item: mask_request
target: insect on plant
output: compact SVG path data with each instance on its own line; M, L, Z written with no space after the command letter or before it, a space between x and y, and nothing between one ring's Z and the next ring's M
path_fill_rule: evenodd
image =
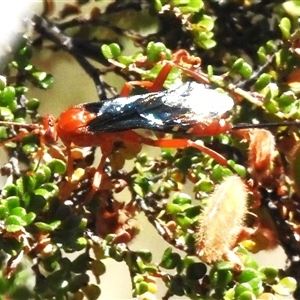
M206 85L191 80L173 89L162 91L153 91L160 89L164 81L172 68L172 64L166 63L153 83L149 82L132 82L136 85L146 86L152 92L141 95L123 96L97 102L80 104L69 108L60 115L56 121L49 113L42 118L41 125L31 124L23 124L1 121L1 124L17 126L24 128L30 128L34 134L38 134L41 139L41 145L55 143L59 138L66 147L68 160L67 174L70 181L73 171L73 161L71 152L72 146L85 147L101 147L102 156L93 180L93 189L97 190L100 186L106 160L113 150L115 143L120 142L142 144L165 148L180 148L193 147L209 155L221 165L228 166L227 161L222 155L207 147L200 141L193 141L192 137L215 136L233 129L251 128L258 126L251 124L242 124L234 126L225 119L227 113L232 109L234 102L230 96L212 89ZM134 131L136 129L143 129L172 134L176 133L185 134L185 138L159 139L153 139L142 135ZM195 72L181 68L198 79L200 75ZM17 140L24 136L27 132L23 132L9 140ZM123 94L128 93L128 88L124 88Z
M192 140L193 137L213 136L228 132L233 129L240 129L244 136L249 134L247 130L243 133L242 128L253 127L257 125L247 124L232 125L226 118L227 113L234 107L234 100L228 95L210 88L206 85L193 80L189 80L177 87L161 91L161 84L170 72L173 66L168 62L162 69L154 82L134 82L134 84L147 87L150 92L142 95L123 96L97 102L80 104L69 108L60 115L56 121L52 115L44 115L41 125L32 124L28 125L2 121L0 123L30 129L41 138L41 146L56 143L59 138L66 147L67 157L67 177L70 182L73 174L73 164L72 147L101 147L102 156L92 182L92 189L86 197L86 202L90 201L96 191L102 189L101 185L106 178L104 171L106 160L113 151L116 143L123 143L144 144L157 147L168 148L182 148L191 147L199 150L209 155L219 164L228 166L227 160L217 152L205 146L199 141ZM247 210L247 189L243 181L236 176L228 179L216 191L200 220L199 231L196 235L196 252L204 261L211 263L227 255L233 261L240 266L239 260L231 254L230 250L242 231L242 226ZM184 138L163 138L153 139L138 133L134 129L143 129L172 134L180 134ZM258 150L252 156L260 156L257 169L261 169L262 161L266 161L266 165L270 164L263 153L258 155ZM272 140L271 135L264 130L259 132L258 138L265 134L264 140ZM219 213L213 218L220 221L211 223L212 212ZM220 229L225 224L229 236L225 235ZM199 75L195 72L188 71L189 75L199 79ZM19 139L27 133L20 132L13 140ZM124 87L122 95L128 93L128 88ZM228 222L228 218L234 217L235 222ZM230 197L231 205L226 204Z
M217 92L195 81L188 81L178 87L165 91L151 92L147 94L116 98L92 103L87 103L74 106L63 112L55 122L52 115L45 115L42 119L42 125L28 125L2 121L2 124L31 128L33 132L40 135L42 144L56 142L59 137L67 149L68 163L68 177L71 178L73 170L73 164L71 152L72 145L83 147L100 146L102 155L93 183L94 190L99 187L106 158L112 152L115 142L127 142L167 148L193 147L210 155L221 164L226 165L227 163L224 157L200 143L187 138L167 139L159 139L155 140L136 133L133 129L146 129L166 133L180 133L185 134L189 137L218 135L227 131L231 128L231 124L225 121L224 116L233 106L233 100L228 95ZM17 140L26 133L20 133L19 135L10 140ZM165 73L165 69L170 70L170 66L166 64L161 73ZM141 86L146 84L140 81ZM162 81L159 76L157 80Z

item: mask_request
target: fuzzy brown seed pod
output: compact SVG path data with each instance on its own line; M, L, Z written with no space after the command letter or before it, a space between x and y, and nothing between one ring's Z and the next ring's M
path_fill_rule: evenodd
M247 189L242 179L237 176L231 176L224 179L224 181L215 189L214 193L210 196L204 209L201 214L196 236L196 252L203 261L207 263L211 263L220 260L234 247L242 228L246 212L247 212Z
M272 172L274 163L274 159L276 155L275 140L273 134L269 131L264 129L256 128L252 128L250 129L242 129L237 131L236 134L242 137L249 142L248 160L250 171L253 177L259 182L264 181L269 177Z
M266 177L270 172L272 168L275 155L275 141L274 137L270 131L262 129L252 129L250 134L249 155L249 164L252 170L252 173L259 177Z

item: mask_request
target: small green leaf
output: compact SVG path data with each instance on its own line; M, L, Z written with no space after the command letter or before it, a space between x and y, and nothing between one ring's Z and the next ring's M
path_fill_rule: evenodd
M250 291L246 291L244 292L239 295L238 296L236 299L237 300L251 300L256 299L256 297L254 293Z
M45 189L39 188L40 189L36 189L34 192L35 195L40 196L47 200L51 198L53 196L52 192L49 192L49 191Z
M300 15L300 5L299 1L284 1L282 4L282 6L285 10L288 15L293 16L296 20Z
M166 211L170 213L170 214L174 214L174 215L178 213L181 213L183 211L183 207L177 204L171 203L167 203L166 207Z
M214 183L210 180L205 178L197 182L194 188L194 191L200 192L199 191L208 193L212 192L214 188Z
M216 41L212 39L197 39L196 41L198 45L204 49L208 50L214 48L216 45Z
M19 183L22 183L23 187L24 194L25 193L29 193L33 191L36 185L36 181L35 176L34 174L30 175L24 175L22 178L22 182Z
M111 43L109 46L112 54L113 56L113 58L117 58L121 53L121 51L120 46L116 43Z
M242 58L238 58L233 64L232 66L232 70L237 71L235 72L240 72L238 71L242 68L244 60Z
M271 114L276 114L278 111L278 103L273 99L267 99L267 96L266 99L265 103L264 101L264 106L267 111Z
M74 249L75 247L76 251L79 251L85 248L86 248L86 247L88 243L86 239L87 238L81 237L77 238L76 240Z
M11 111L12 112L14 113L16 117L15 122L24 123L25 123L25 122L24 118L17 118L18 108L18 103L15 98L9 105L8 107Z
M26 208L30 211L37 213L43 210L46 204L47 203L45 198L39 195L33 195L31 193L30 197L26 198L25 205L26 203Z
M15 208L20 206L20 201L19 197L15 196L11 196L6 198L6 204L9 212L10 212Z
M257 91L261 91L263 89L271 82L272 76L268 74L264 73L262 74L261 74L255 83L254 88Z
M7 127L5 126L0 126L0 139L6 140L8 137L7 131Z
M149 250L145 249L146 250L139 250L135 253L142 259L142 261L146 263L150 263L152 260L152 254Z
M191 226L194 222L193 220L189 218L184 214L177 214L175 217L177 223L181 228L186 229L190 228Z
M140 295L146 293L148 290L148 286L147 282L143 281L141 282L139 282L135 284L135 290L138 295Z
M185 209L184 208L184 213L189 219L193 219L193 221L194 221L198 220L200 212L200 206L191 206L189 207Z
M245 255L244 259L243 260L244 266L250 268L257 270L259 266L257 262L249 255Z
M34 143L28 143L22 146L22 150L23 150L25 154L30 155L28 154L36 153L38 149L38 145Z
M160 261L160 266L166 269L174 269L178 265L181 260L181 258L179 254L175 253L172 252L172 248L167 248L164 253L162 259L161 263Z
M254 278L247 282L251 285L252 289L253 293L254 292L256 296L258 296L262 293L263 293L264 290L262 278L263 277L259 276L260 277Z
M251 268L245 268L238 277L238 281L239 283L248 282L253 279L256 278L262 278L264 277L263 274Z
M44 165L43 165L41 166L40 166L38 170L36 171L37 179L37 183L38 181L41 185L42 182L45 182L49 180L51 176L51 170L48 166Z
M284 38L287 39L289 39L291 35L290 30L291 32L291 23L289 19L285 17L281 19L279 26L280 29Z
M251 77L250 76L252 75L253 70L250 64L249 64L245 62L244 62L243 66L240 71L240 73L243 77L247 79Z
M7 198L13 196L18 196L19 194L19 190L17 186L13 184L7 184L6 186L5 184L4 190L7 197Z
M170 56L170 50L166 48L166 47L163 43L159 42L149 42L146 48L146 54L149 61L153 63L158 61L161 60L162 55L164 54L167 56L166 58Z
M33 98L31 99L26 103L26 107L30 110L35 111L39 108L40 104L40 102L37 98Z
M248 283L240 283L242 284L238 284L235 288L235 297L237 298L241 295L246 292L252 292L252 288L250 284Z
M233 63L232 68L232 70L239 73L240 74L245 78L247 79L251 76L253 71L251 66L247 63L245 62L243 58L239 58Z
M202 263L192 263L187 267L186 272L186 276L191 280L198 280L202 278L203 278L207 271L207 267Z
M37 80L42 81L47 77L47 73L42 71L38 71L31 74L37 79Z
M297 288L297 282L294 278L290 277L286 277L282 279L281 279L278 284L274 285L272 285L272 289L279 295L284 296L290 296Z
M219 288L217 289L224 289L228 283L232 280L233 276L233 275L232 271L234 267L232 263L222 262L220 263L219 263L212 268L209 274L211 281L214 285L215 286Z
M11 111L11 110L6 107L0 107L0 116L1 120L6 121L14 121L14 116Z
M147 178L137 177L135 183L134 181L133 188L134 190L138 195L142 197L149 192L151 188L151 184Z
M173 203L176 204L180 205L181 206L185 204L191 204L192 202L191 197L188 195L184 193L176 193L173 199Z
M61 221L55 221L49 224L42 222L37 222L36 221L35 226L45 231L53 231L59 227L61 225Z
M9 106L15 98L16 94L15 88L11 86L6 86L0 94L0 106Z
M136 61L135 60L132 56L130 56L121 55L117 57L118 61L126 66L128 66Z
M45 89L47 89L53 85L53 76L43 71L34 70L36 69L34 67L32 70L28 69L26 70L30 71L30 73L32 77L33 80L32 81L34 84L40 88Z
M246 178L247 174L247 170L245 166L238 164L234 161L232 160L228 160L228 165L232 167L240 177L245 178ZM227 175L228 177L230 172L232 175L231 170L227 169L228 171L226 177Z
M25 226L27 225L25 221L20 217L15 215L11 215L7 217L5 221L5 226L14 225L21 226Z
M220 182L225 177L232 176L233 174L231 170L225 167L218 164L216 164L213 168L211 178L215 183L215 181ZM228 163L231 167L231 162L229 159ZM235 167L235 163L233 160L232 163Z
M19 217L23 219L23 218L26 214L26 210L22 207L17 207L13 208L10 212L10 215L14 215Z
M66 163L64 161L57 159L53 159L47 166L49 167L52 173L55 173L60 175L64 175L66 171Z
M154 0L154 6L156 11L159 12L160 12L162 8L162 4L160 0Z
M181 12L185 14L192 13L196 13L200 11L203 7L203 5L204 5L202 0L172 0L171 3L172 6L177 7L179 8Z
M106 59L112 59L113 57L113 55L109 46L110 45L105 44L101 46L101 49L102 53Z
M23 229L23 226L15 224L10 224L5 226L7 227L6 228L7 232L11 232L12 233L20 231Z
M205 27L205 30L209 31L213 30L214 26L214 21L211 17L207 16L203 16L203 19L196 25L198 26L203 30Z
M30 212L26 215L25 215L23 219L26 223L26 225L28 225L32 223L35 219L36 218L36 214L32 212Z
M267 283L273 283L276 279L278 275L279 272L278 269L272 266L264 266L260 268L259 267L259 272L263 273L265 275Z
M155 273L159 272L158 271L158 268L156 266L152 265L143 265L141 268L142 272Z
M289 91L284 93L277 99L278 104L280 108L280 109L284 110L287 106L290 106L294 104L295 102L295 95Z

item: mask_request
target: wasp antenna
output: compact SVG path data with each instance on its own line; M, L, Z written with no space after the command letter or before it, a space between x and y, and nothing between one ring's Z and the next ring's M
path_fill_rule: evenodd
M290 127L295 126L299 127L300 126L300 122L298 121L284 121L286 122L282 122L264 123L256 124L244 123L236 124L232 126L231 130L249 129L254 128L266 128L283 127L281 126Z
M33 133L40 130L40 125L31 123L31 124L22 123L6 121L0 121L0 125L11 126L15 126L19 127L19 132L14 136L5 140L0 142L0 146L2 146L9 142L13 142L21 139L28 134L29 131Z
M22 123L7 121L0 121L0 125L6 125L17 126L25 128L32 128L30 129L34 128L33 129L38 127L40 125L34 124L30 124Z

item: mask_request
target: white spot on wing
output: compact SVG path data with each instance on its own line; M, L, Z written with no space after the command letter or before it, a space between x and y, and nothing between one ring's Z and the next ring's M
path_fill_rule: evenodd
M185 105L189 106L195 114L200 116L203 115L207 116L212 115L222 115L227 112L231 110L234 104L234 102L232 98L225 94L212 89L210 89L199 83L193 82L191 91L189 96L185 100Z
M150 113L146 115L146 117L149 122L150 123L158 125L163 125L163 121L159 119L153 114L150 114ZM141 114L141 116L144 116L144 114Z
M234 102L232 98L225 94L209 88L202 84L195 82L187 82L173 91L173 93L170 93L167 98L166 101L168 105L176 107L181 106L190 109L192 114L199 116L199 119L206 117L222 116L225 113L231 110L234 104Z

